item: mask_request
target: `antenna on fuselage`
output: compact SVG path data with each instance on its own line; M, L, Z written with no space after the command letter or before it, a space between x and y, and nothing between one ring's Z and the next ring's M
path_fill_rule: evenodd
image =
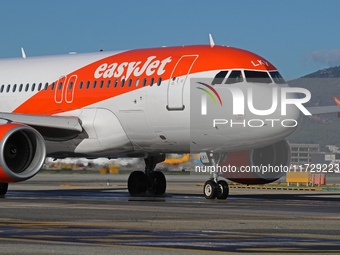
M22 58L26 59L26 55L24 50L22 46L21 48L22 56Z
M209 34L210 44L210 45L212 49L215 45L214 41L211 34Z

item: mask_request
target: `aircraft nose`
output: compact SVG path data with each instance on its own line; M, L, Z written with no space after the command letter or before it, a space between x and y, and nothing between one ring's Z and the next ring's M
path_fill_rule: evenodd
M277 134L275 135L285 138L291 134L294 133L300 124L303 116L299 108L292 104L290 104L286 106L286 112L283 112L281 106L280 109L276 112L275 112L273 117L280 121L277 122L278 125L270 131Z
M254 103L257 103L257 108L268 109L268 114L266 114L266 111L252 112L260 114L263 119L265 124L260 132L274 138L278 140L285 138L294 132L298 127L301 122L302 118L302 114L300 109L291 101L287 101L287 103L282 103L282 99L279 88L277 90L277 95L275 90L270 90L265 87L261 87L256 89L256 93L254 97L258 100ZM294 99L297 95L289 95L290 99ZM255 114L251 117L254 118L260 116Z
M302 114L300 110L294 105L287 105L287 108L286 115L282 115L282 112L281 115L281 121L283 124L283 126L294 127L295 127L294 132L297 127L298 127L302 120Z
M286 116L282 116L281 119L281 125L280 132L286 137L290 135L295 132L299 125L300 125L302 118L301 111L300 113L299 109L293 108L289 112L288 111Z

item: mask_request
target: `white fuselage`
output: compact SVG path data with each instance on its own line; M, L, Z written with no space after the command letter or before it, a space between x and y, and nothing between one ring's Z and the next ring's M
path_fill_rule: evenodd
M295 131L298 125L292 126L292 120L300 123L301 115L299 109L293 105L288 105L287 115L283 116L281 111L280 98L275 110L267 115L254 114L247 106L250 88L252 89L255 109L270 109L273 101L273 89L278 87L278 94L286 84L278 84L272 79L270 84L243 81L226 86L225 81L233 70L240 70L244 76L244 70L250 70L249 63L245 66L215 68L211 67L204 69L199 61L201 57L200 51L192 49L190 53L176 53L169 50L160 56L150 50L149 57L137 56L133 62L130 55L126 62L109 59L127 52L103 52L91 54L76 54L52 57L35 57L24 59L0 60L0 112L39 115L79 117L83 131L74 139L62 141L47 141L47 155L56 157L73 156L103 157L138 156L155 153L177 153L207 151L236 151L260 147L280 141ZM202 91L197 89L198 81L209 82L223 69L229 73L220 84L215 84L214 88L221 98L221 105L216 105L208 95L206 99L207 115L202 114ZM236 100L230 88L235 88L243 93L246 105L243 114L234 114ZM142 87L143 77L147 77L147 84ZM154 74L156 78L150 87L150 80ZM121 88L122 78L126 83ZM193 70L197 65L201 68ZM80 89L80 81L84 83ZM253 69L258 70L255 64ZM87 80L90 85L86 87Z

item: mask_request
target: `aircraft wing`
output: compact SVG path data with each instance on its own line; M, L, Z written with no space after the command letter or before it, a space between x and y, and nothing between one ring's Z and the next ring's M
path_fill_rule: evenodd
M73 138L77 136L83 129L81 125L81 121L76 117L49 116L41 115L20 114L12 113L0 113L0 124L5 124L11 122L13 122L28 125L36 129L46 140L59 141L68 140Z
M322 107L307 107L307 110L313 115L323 114L332 113L336 113L340 112L340 106L324 106Z
M334 113L338 113L338 117L340 118L340 100L338 98L334 97L334 99L337 105L335 106L330 106L314 107L310 107L306 109L313 115L323 114Z

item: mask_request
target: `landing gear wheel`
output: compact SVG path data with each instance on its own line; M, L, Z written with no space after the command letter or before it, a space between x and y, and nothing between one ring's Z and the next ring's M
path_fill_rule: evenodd
M4 197L7 192L8 188L8 183L0 183L0 197Z
M131 173L128 179L128 190L131 196L136 195L141 193L145 193L147 189L148 185L148 179L145 173L141 171L135 171Z
M217 186L218 184L218 189L216 197L218 198L216 199L226 199L228 197L229 193L229 187L227 182L223 180L219 180L221 181L218 181Z
M218 186L216 182L212 180L209 180L205 183L203 191L206 199L215 199L217 195L218 191Z
M166 181L165 177L163 173L158 171L154 171L152 172L151 172L148 178L149 180L149 187L148 191L151 193L155 195L162 195L165 193L166 187Z

